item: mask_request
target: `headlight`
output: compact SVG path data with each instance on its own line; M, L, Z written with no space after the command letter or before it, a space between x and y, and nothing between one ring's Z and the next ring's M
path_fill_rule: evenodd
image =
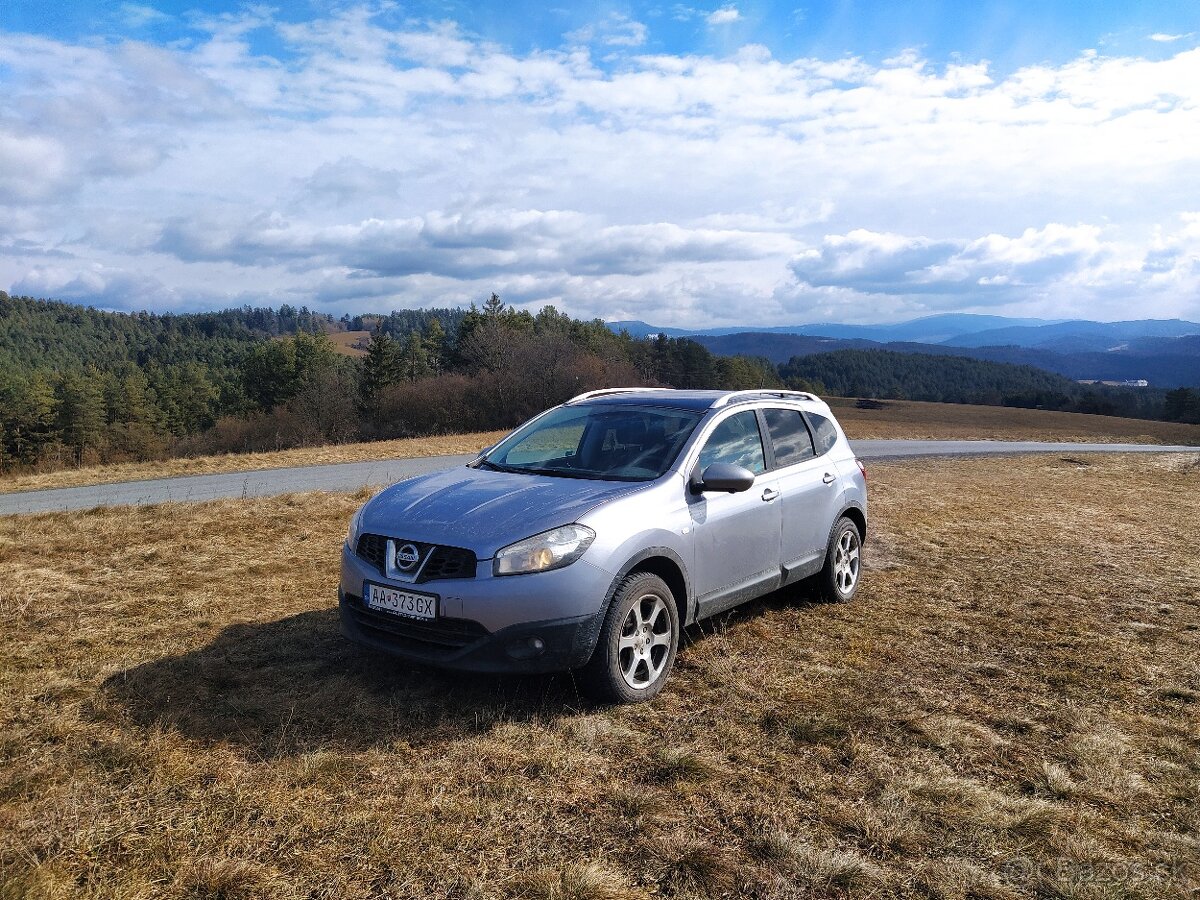
M577 523L550 530L507 546L496 553L493 565L494 574L498 576L546 571L566 566L577 560L594 540L596 532Z
M363 527L363 516L365 509L365 505L354 514L350 521L346 540L349 547L354 550Z

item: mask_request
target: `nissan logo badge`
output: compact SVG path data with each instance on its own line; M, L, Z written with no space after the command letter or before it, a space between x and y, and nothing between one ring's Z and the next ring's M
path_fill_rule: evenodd
M396 568L406 572L411 570L417 565L420 560L420 556L418 548L410 542L397 547L395 553L394 559Z

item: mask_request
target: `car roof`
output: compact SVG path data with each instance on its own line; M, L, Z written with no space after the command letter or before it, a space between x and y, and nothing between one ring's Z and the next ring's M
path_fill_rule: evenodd
M619 388L595 391L580 395L567 402L572 405L589 404L655 406L700 411L705 411L717 406L724 406L753 401L807 401L824 407L825 403L814 395L802 392L766 389L755 391L687 390L664 388Z
M633 390L600 394L570 401L571 404L637 405L643 406L647 405L692 410L706 410L712 407L713 403L726 392L720 391L674 390Z

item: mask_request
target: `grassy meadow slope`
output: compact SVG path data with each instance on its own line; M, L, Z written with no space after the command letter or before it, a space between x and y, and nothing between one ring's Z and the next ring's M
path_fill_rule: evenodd
M888 401L882 410L859 410L851 398L828 398L850 439L900 438L923 439L975 439L1177 444L1200 446L1200 425L1015 408L901 401ZM337 445L274 452L171 459L159 462L113 464L41 473L0 476L0 493L149 479L183 475L210 474L307 465L473 452L498 440L505 432L481 432L468 434Z
M356 331L331 332L328 336L336 351L341 354L357 358L364 358L368 354L363 347L369 342L371 332L364 330Z
M1200 456L939 460L871 466L872 525L863 590L851 605L820 605L802 590L775 595L693 631L667 691L649 706L596 708L577 696L570 678L468 677L418 670L350 646L337 635L333 602L338 548L348 516L366 495L314 495L0 519L0 897L177 898L506 897L552 898L695 897L1184 898L1200 886L1200 674L1200 567L1189 541L1200 493Z
M828 401L851 439L874 439L878 438L1032 440L1081 442L1172 444L1200 446L1200 425L1045 410L992 406L888 400L881 410L859 409L854 399L832 397Z

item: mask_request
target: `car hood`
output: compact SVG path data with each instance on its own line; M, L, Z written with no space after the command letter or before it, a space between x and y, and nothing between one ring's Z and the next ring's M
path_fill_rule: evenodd
M462 466L396 483L368 502L363 514L363 531L417 541L473 549L480 559L490 558L499 548L540 532L577 521L582 515L599 504L645 487L642 483L614 482L507 473Z

